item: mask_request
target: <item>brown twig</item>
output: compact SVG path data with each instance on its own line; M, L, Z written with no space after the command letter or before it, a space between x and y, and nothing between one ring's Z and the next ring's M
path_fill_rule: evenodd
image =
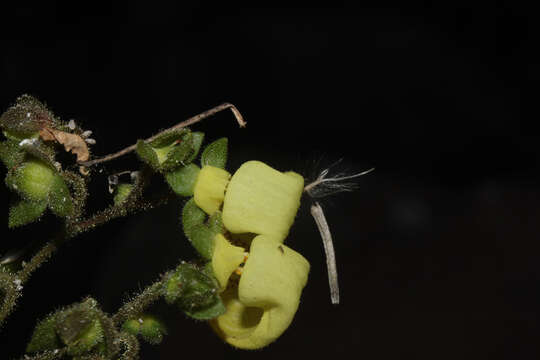
M145 140L147 143L152 141L162 134L169 131L187 127L226 109L231 109L240 127L245 127L247 123L244 120L241 114L235 106L229 103L224 103L213 108L192 117L169 128ZM136 150L136 145L134 144L114 153L92 160L83 162L79 162L80 165L88 167L115 159Z

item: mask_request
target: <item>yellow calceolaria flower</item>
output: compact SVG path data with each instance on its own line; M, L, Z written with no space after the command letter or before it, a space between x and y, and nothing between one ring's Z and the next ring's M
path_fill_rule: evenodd
M307 281L310 266L307 260L301 255L270 236L260 235L252 240L250 251L244 266L237 286L226 288L227 282L236 266L241 254L244 258L243 248L226 244L227 250L217 245L212 262L215 274L222 288L228 289L221 294L227 310L224 314L211 321L211 325L224 340L233 346L244 349L256 349L266 346L278 338L288 327L292 321L299 305L301 293ZM228 241L218 234L222 238L216 242ZM215 265L221 263L220 267ZM222 264L227 263L228 267Z
M285 331L292 321L299 305L301 293L307 281L309 270L309 262L301 255L283 244L299 208L304 182L303 177L293 172L282 173L259 161L250 161L243 164L232 176L224 170L207 165L201 169L194 190L194 202L209 215L222 208L223 225L233 238L237 234L255 234L251 242L239 241L246 247L233 245L223 234L216 235L211 263L214 274L220 286L221 297L228 311L211 321L212 328L229 344L242 349L255 349L263 347L274 341ZM237 283L228 281L234 272L240 276Z

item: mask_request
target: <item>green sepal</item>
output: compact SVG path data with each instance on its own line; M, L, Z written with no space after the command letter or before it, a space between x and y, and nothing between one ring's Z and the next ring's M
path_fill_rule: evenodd
M55 162L55 151L53 147L44 143L44 142L38 139L32 139L32 142L24 142L24 140L19 143L19 147L30 156L40 160L45 164L52 169L56 171L57 170L54 164Z
M160 148L168 146L180 139L186 135L191 133L190 129L185 128L181 129L168 131L160 135L155 139L150 142L149 141L149 145L154 148Z
M165 178L167 182L171 188L177 195L182 196L193 196L193 191L200 169L197 165L193 164L189 164L185 166L178 168L169 172L165 173Z
M159 163L157 155L150 145L143 140L138 140L136 144L136 152L140 159L151 167L155 170L159 170Z
M0 118L0 127L11 137L21 139L27 138L33 136L43 128L46 127L54 127L57 122L53 114L47 108L47 107L35 98L29 95L21 95L16 101L15 105L11 106Z
M132 184L122 183L117 186L115 190L115 194L113 200L115 205L117 206L124 202L127 199L134 187L134 185Z
M185 311L187 315L197 320L209 320L218 317L226 312L226 308L219 296L216 296L214 303L204 308L199 309L192 311Z
M26 353L32 353L56 349L61 346L60 340L56 333L55 326L56 328L56 314L52 314L47 317L41 321L37 324L32 335L31 339L26 348Z
M6 184L8 188L18 193L22 197L27 200L36 201L46 200L50 191L50 186L55 175L57 177L56 170L50 168L48 164L36 159L28 159L28 160L9 170L5 179Z
M169 171L181 166L187 165L186 159L193 153L193 146L191 133L187 133L187 134L183 136L180 142L176 145L168 152L166 160L161 164L161 171Z
M189 163L193 162L198 155L200 151L200 149L204 140L204 136L205 136L203 132L193 132L192 135L192 143L193 151L191 155L186 159L186 164Z
M51 190L48 197L49 201L49 207L54 214L60 217L67 217L72 215L74 211L74 206L72 197L66 184L63 179L60 175L56 175L51 185Z
M216 212L211 216L209 218L207 223L205 223L206 218L206 214L195 204L194 199L190 199L185 205L182 214L183 229L186 236L190 241L196 250L204 259L209 260L212 258L215 240L215 236L219 233L223 233L224 227L221 218L221 212Z
M206 213L201 209L197 205L192 197L184 206L182 213L182 220L183 230L186 237L191 241L193 228L198 225L203 224L206 218Z
M7 140L0 143L0 161L2 161L8 169L10 169L19 164L24 160L24 152L20 150L19 146L17 141L11 140Z
M67 353L72 356L81 355L85 354L91 351L99 344L103 342L104 338L104 333L101 324L98 319L94 319L88 328L80 334L80 336L72 342L67 345Z
M39 219L47 207L47 201L38 201L20 200L16 204L11 207L9 212L8 227L11 228L22 226L33 222Z
M201 167L208 165L224 169L226 164L227 159L228 145L228 138L221 138L206 146L201 156Z

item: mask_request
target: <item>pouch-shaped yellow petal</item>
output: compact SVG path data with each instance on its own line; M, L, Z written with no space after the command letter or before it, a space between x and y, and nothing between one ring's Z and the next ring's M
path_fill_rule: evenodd
M212 259L212 268L215 276L220 286L221 291L225 290L230 276L244 260L245 252L244 248L232 245L222 234L216 234L214 242L214 247Z
M249 338L250 335L260 323L261 318L263 314L263 309L251 307L247 307L238 300L236 287L222 293L221 298L227 310L224 314L211 321L210 323L216 332L225 340L237 338Z
M223 223L228 230L233 233L250 233L268 235L283 241L286 237L293 222L299 207L304 184L304 180L302 176L293 172L282 173L259 161L248 161L237 170L229 182L225 196L223 211Z
M208 165L206 165L201 170L198 175L194 188L194 202L204 211L210 215L219 209L223 202L227 185L231 176L228 172L222 169Z
M227 312L215 320L214 326L218 328L218 333L230 344L241 349L255 349L263 347L274 341L285 331L292 321L299 304L301 293L307 281L309 269L309 264L303 256L284 245L274 238L260 235L253 240L250 250L250 255L244 267L238 289L238 298L228 298L226 304ZM254 323L257 313L257 308L263 311L255 326Z

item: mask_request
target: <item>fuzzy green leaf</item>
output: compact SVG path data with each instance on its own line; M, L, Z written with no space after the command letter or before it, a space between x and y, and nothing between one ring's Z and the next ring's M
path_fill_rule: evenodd
M226 164L227 159L228 145L228 138L221 138L209 144L204 150L201 156L201 167L208 165L224 169Z
M73 215L74 208L73 201L70 193L68 188L63 179L60 175L55 175L54 180L51 186L51 190L49 193L49 207L54 214L60 217L65 217Z
M201 146L204 139L204 133L200 132L193 132L192 135L192 143L193 151L191 155L186 159L185 163L189 163L193 162L198 155L200 151Z
M214 239L217 233L211 229L207 226L203 224L194 226L191 232L191 238L190 240L193 246L196 250L204 259L209 260L212 258L214 247Z
M158 170L159 166L159 163L157 155L150 145L146 143L142 140L138 140L136 146L136 152L140 159L151 167L155 170Z
M9 140L5 140L7 141L0 142L0 161L2 161L8 169L10 169L19 164L24 160L24 152L20 150L19 146L17 141Z
M41 351L50 350L56 349L60 347L60 342L55 330L56 322L56 318L55 314L49 316L43 320L39 322L34 330L32 337L26 348L26 353L32 353Z
M22 226L33 222L39 219L45 210L47 206L47 201L37 201L21 200L11 207L9 213L8 225L10 229L11 228Z
M93 348L104 340L104 334L103 329L98 319L94 319L88 328L81 332L78 337L71 342L67 344L68 348L67 349L68 354L73 356L76 355L81 355L90 352Z
M171 188L177 195L182 196L193 196L193 191L200 169L197 165L193 164L186 165L188 166L178 168L172 171L165 173L165 178L167 182Z
M192 235L191 234L194 227L198 225L203 224L206 218L206 213L201 209L197 205L192 197L184 206L182 213L182 220L183 230L187 238L191 240Z

